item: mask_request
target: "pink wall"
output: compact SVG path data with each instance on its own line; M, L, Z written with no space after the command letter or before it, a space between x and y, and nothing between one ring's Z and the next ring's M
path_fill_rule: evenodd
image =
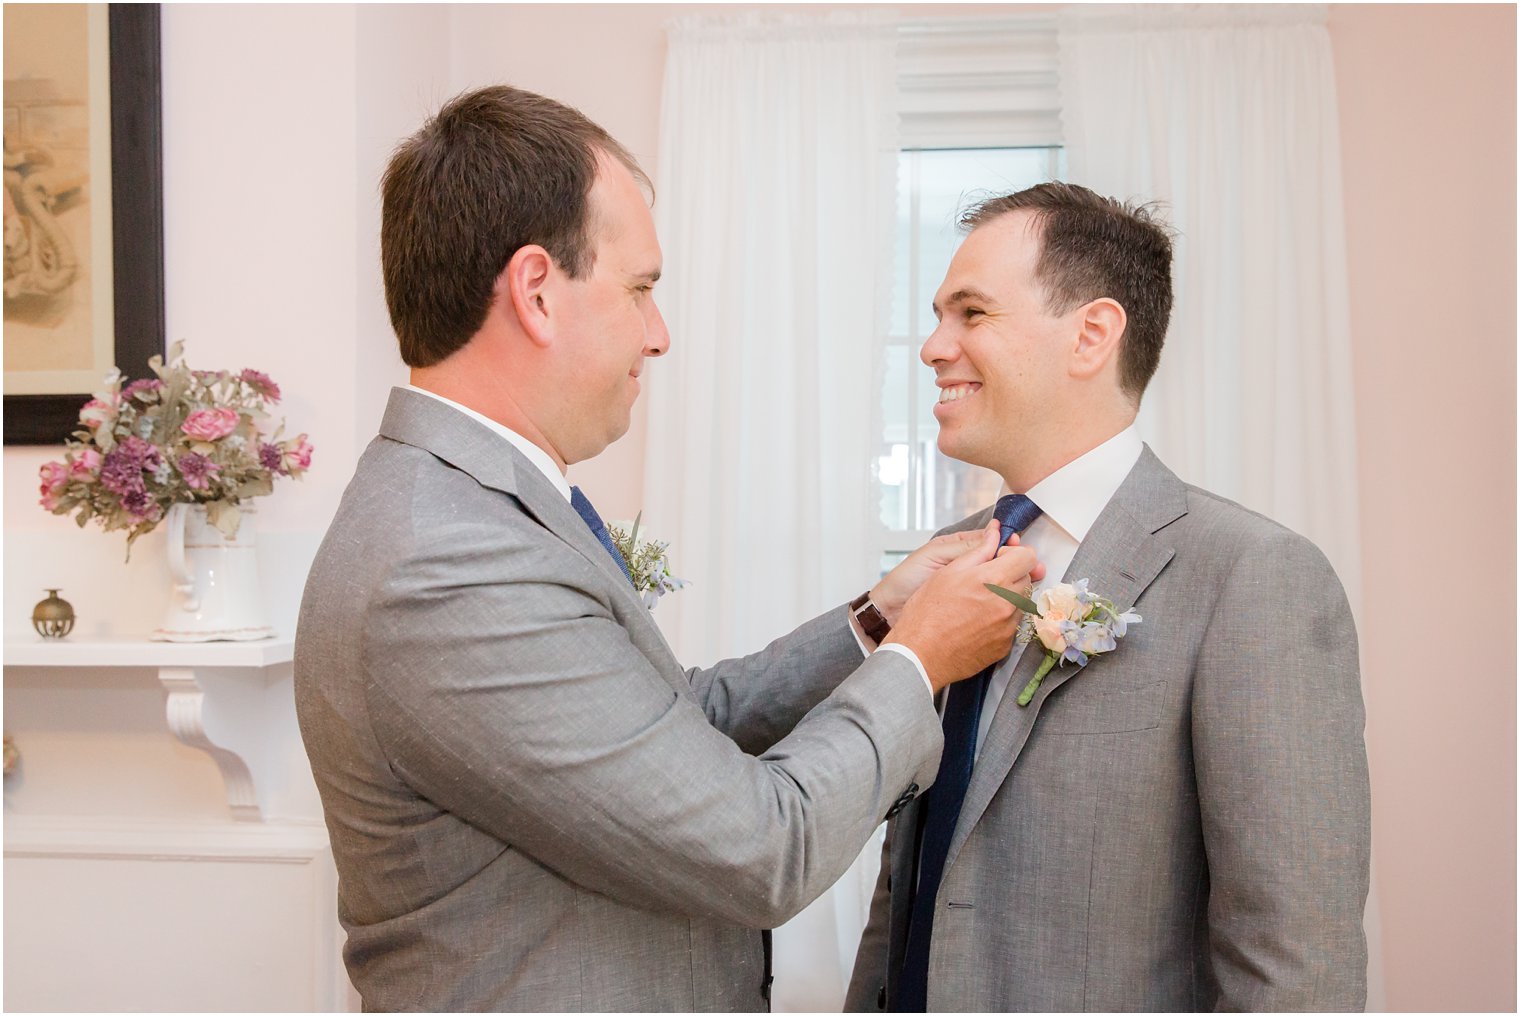
M1341 111L1364 556L1363 655L1374 800L1374 846L1382 920L1387 1004L1397 1010L1514 1010L1516 1005L1515 498L1516 258L1516 18L1514 6L1334 5L1329 16ZM1470 604L1471 644L1422 618L1455 587Z

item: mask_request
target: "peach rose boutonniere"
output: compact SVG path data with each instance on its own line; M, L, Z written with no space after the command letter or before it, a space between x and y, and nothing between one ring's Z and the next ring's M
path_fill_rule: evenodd
M1092 657L1111 651L1117 647L1117 640L1124 637L1129 625L1141 623L1142 617L1132 609L1120 611L1112 601L1089 591L1087 578L1071 584L1061 583L1048 586L1036 595L1037 602L1012 591L990 584L989 589L1018 606L1025 614L1016 639L1021 645L1039 641L1046 654L1036 672L1017 697L1018 706L1027 706L1047 674L1055 667L1070 662L1084 668Z

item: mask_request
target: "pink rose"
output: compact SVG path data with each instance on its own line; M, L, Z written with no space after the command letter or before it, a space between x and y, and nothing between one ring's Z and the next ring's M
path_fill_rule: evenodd
M285 467L290 476L306 470L310 467L314 447L307 439L307 435L303 433L293 441L283 443Z
M103 458L99 452L91 448L86 448L77 457L69 461L69 472L71 478L91 482L97 479L103 463Z
M1075 621L1082 620L1087 608L1082 605L1074 586L1066 583L1058 583L1047 588L1042 595L1041 613L1044 618L1054 621L1070 620Z
M239 422L239 415L236 410L227 408L197 410L189 415L180 429L193 439L206 442L216 441L229 435L235 430Z
M116 408L108 403L98 399L91 399L81 408L79 420L92 431L97 430L104 425L114 422L117 412Z
M51 512L56 509L69 481L69 468L63 462L48 462L40 468L41 485L40 490L41 494L40 505Z
M1066 640L1062 630L1061 621L1056 619L1041 617L1034 620L1035 631L1042 645L1048 650L1058 653L1063 653L1067 647Z

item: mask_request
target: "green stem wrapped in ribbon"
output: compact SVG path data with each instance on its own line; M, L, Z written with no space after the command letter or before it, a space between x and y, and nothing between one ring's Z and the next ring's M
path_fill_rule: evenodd
M1044 678L1055 666L1061 658L1059 654L1047 650L1045 656L1036 672L1017 697L1017 704L1021 707L1025 707L1029 704Z

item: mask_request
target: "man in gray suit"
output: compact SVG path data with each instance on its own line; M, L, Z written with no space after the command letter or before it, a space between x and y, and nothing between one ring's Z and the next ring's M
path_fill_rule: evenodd
M1028 549L1001 546L997 529L932 542L846 609L842 604L751 657L685 672L651 620L597 514L563 472L625 433L645 358L664 354L670 340L650 292L660 273L660 249L631 155L581 114L541 97L502 86L455 98L394 154L383 183L382 254L387 300L412 384L393 392L377 437L364 453L308 576L294 653L297 709L337 861L346 964L368 1010L761 1010L768 980L761 931L794 915L840 876L880 821L933 779L942 742L932 694L997 659L1017 617L984 583L1028 583L1043 573Z
M1369 795L1355 631L1341 583L1313 544L1267 519L1179 480L1143 445L1132 427L1142 392L1157 366L1171 308L1171 237L1150 214L1072 185L1047 184L984 202L962 218L969 232L935 298L939 325L921 352L937 373L941 451L999 472L1011 493L1002 500L1055 582L1088 579L1089 590L1143 616L1108 653L1052 670L1024 706L1019 699L1045 656L1041 644L1020 645L985 677L953 686L945 703L946 745L937 783L891 820L869 924L862 938L847 1005L857 1011L1351 1010L1364 1007L1366 954L1362 923L1369 864ZM985 511L951 529L978 528L989 518Z

